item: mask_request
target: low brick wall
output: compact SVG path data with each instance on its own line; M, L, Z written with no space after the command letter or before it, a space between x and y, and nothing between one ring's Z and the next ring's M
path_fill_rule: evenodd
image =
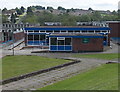
M17 77L9 78L11 79L2 80L2 82L0 84L4 85L5 84L16 81L27 78L33 76L43 73L48 72L52 70L54 70L67 66L77 63L81 62L80 61L76 61L78 60L67 63L56 66L50 68L37 71L23 75Z

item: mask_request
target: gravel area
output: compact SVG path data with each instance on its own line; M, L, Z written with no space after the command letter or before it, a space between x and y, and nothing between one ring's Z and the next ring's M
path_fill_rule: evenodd
M75 64L59 69L51 71L46 73L40 74L39 75L24 79L14 82L7 84L6 84L2 86L3 90L33 90L43 87L47 85L49 85L56 82L67 78L77 74L80 73L81 73L90 69L98 66L104 63L109 62L107 61L101 60L91 59L87 59L81 58L83 59L77 58L70 58L73 59L77 59L82 61L82 62Z

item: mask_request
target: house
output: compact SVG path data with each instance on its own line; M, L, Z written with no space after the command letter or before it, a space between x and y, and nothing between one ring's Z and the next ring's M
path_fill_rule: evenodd
M73 11L70 11L68 14L76 16L84 15L91 14L93 12L90 10L85 10L81 9L77 9Z
M47 26L61 26L62 25L61 22L45 22L44 25Z
M23 28L32 26L36 26L34 24L30 24L26 23L27 24L19 23L21 24L8 23L4 23L0 25L1 26L0 33L0 42L2 43L6 43L13 40L13 36L14 38L14 42L20 40L24 38L24 33Z
M4 15L11 16L12 12L14 15L16 12L16 10L14 9L10 9L12 10L7 10L2 12L3 14Z

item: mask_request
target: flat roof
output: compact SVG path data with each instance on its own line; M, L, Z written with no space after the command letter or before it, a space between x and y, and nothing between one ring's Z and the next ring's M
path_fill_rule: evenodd
M26 30L34 30L35 31L40 30L53 31L51 30L57 31L61 30L66 31L66 30L71 31L78 31L83 30L84 31L89 30L93 31L93 30L97 31L98 30L112 30L108 27L104 27L92 26L51 26L53 27L49 26L42 26L40 27L27 27L23 29Z
M105 37L101 34L95 34L81 33L74 34L70 33L64 33L66 34L59 33L61 34L52 34L48 37L66 37L79 38L102 38Z

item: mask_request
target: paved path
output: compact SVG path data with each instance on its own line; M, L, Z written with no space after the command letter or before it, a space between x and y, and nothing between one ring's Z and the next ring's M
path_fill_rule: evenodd
M57 54L57 57L61 56L64 57L62 56L66 57L64 56L69 57L73 55L73 54L77 54L75 53L30 53L33 51L44 51L41 49L30 49L20 50L19 51L20 47L16 47L14 51L15 53L15 55L32 55L45 56L43 55L47 56L45 55L49 56L54 57L55 54ZM120 49L120 46L119 46L115 44L111 43L112 49L106 50L108 51L100 52L89 52L94 54L95 53L118 53L118 49ZM0 50L0 58L1 58L7 55L12 55L13 54L13 50L1 49ZM23 46L23 44L20 45ZM80 54L82 54L81 52ZM84 52L83 54L85 54ZM87 54L87 53L86 52L86 54Z
M74 59L81 60L81 62L76 64L72 65L59 69L51 71L46 73L40 74L39 75L24 79L18 81L3 85L3 90L33 90L43 87L47 85L49 85L53 83L67 78L77 74L80 73L81 73L88 70L89 69L99 66L101 64L108 62L108 61L101 60L91 59L87 59L81 58L83 59L78 58L74 58Z
M111 49L108 49L107 51L101 52L104 53L120 53L119 51L120 47L120 46L111 42L110 45L111 43Z

